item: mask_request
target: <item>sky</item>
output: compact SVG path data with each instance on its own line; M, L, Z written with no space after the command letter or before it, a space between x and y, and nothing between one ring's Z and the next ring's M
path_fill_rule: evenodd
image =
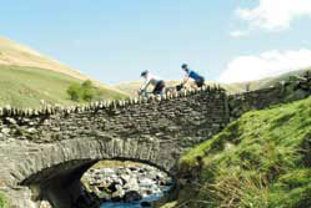
M140 72L146 69L167 80L174 79L181 79L184 75L180 67L182 63L188 63L190 68L202 74L208 80L227 82L236 82L257 79L311 66L311 0L176 0L91 0L55 0L51 1L33 0L0 0L0 35L27 45L68 65L102 82L111 84L136 80L140 79Z

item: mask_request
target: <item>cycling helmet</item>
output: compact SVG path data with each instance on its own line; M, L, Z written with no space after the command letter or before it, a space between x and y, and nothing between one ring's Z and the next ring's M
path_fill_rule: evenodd
M188 65L186 64L182 64L181 68L184 69L188 68Z
M149 72L150 71L146 70L141 73L141 77L146 76Z

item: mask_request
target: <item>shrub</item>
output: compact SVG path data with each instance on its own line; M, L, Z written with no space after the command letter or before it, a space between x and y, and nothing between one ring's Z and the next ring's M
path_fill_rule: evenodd
M72 101L85 101L89 102L93 100L102 96L103 94L102 90L98 88L93 85L92 81L88 80L87 80L82 83L83 84L74 83L69 86L67 90L67 93Z
M82 92L81 87L79 84L75 83L73 84L72 84L68 87L67 92L67 93L70 97L71 100L75 101L79 101L81 97Z
M88 80L84 81L81 85L83 89L95 88L94 87L92 81Z
M82 88L82 98L84 101L88 101L88 102L92 101L96 94L96 89L94 88Z

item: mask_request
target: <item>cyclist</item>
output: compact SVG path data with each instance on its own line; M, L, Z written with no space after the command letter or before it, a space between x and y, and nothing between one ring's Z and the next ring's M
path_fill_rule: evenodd
M142 77L146 80L140 89L140 95L142 92L146 92L147 88L151 85L154 86L153 92L151 92L155 95L157 95L162 94L163 90L165 87L165 82L161 79L158 78L154 76L147 70L141 73L141 77Z
M189 79L193 79L196 85L196 86L200 88L200 87L204 86L205 82L205 81L204 77L200 75L196 72L192 70L190 70L187 64L183 64L181 67L186 73L186 77L184 82L183 83L184 86L189 80Z

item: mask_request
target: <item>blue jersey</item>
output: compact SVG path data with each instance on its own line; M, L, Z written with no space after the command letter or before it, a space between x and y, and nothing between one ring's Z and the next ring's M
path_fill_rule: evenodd
M187 73L189 77L195 80L196 81L197 81L199 80L203 78L197 73L191 70L190 69Z

